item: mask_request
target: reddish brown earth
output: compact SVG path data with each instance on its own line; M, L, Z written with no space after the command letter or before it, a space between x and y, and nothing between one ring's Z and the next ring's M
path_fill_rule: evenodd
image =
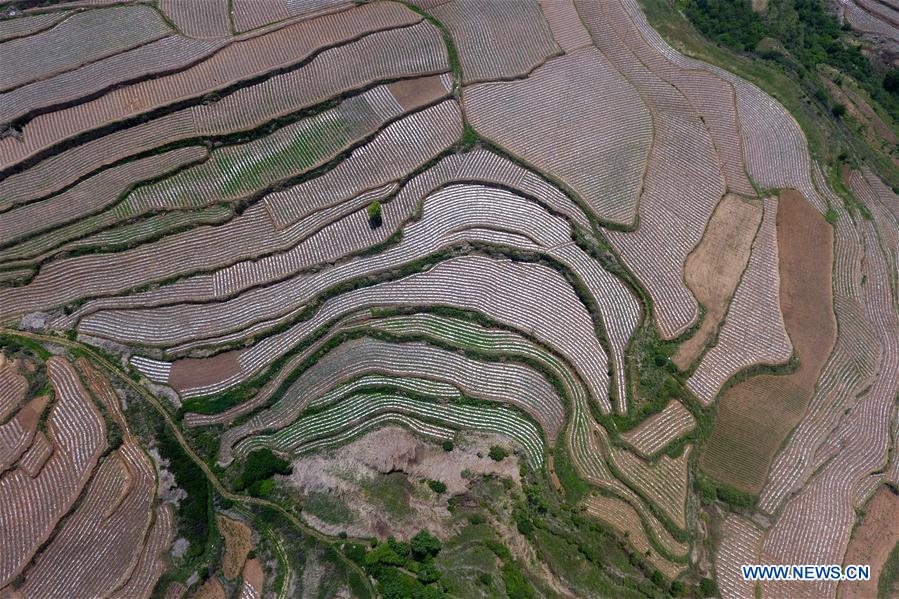
M389 90L406 111L412 110L431 103L448 94L440 80L440 76L430 76L398 81L387 86Z
M179 360L173 363L170 373L168 384L177 391L181 392L185 389L214 384L236 374L240 371L238 359L242 352L238 350L220 353L210 358L196 359L191 358Z
M890 553L899 541L899 501L899 495L886 487L881 487L866 506L866 514L854 532L844 559L844 565L870 564L871 568L871 576L869 581L842 582L838 588L838 598L843 599L865 599L877 597L878 578Z
M786 328L800 362L796 372L783 376L763 375L750 378L726 390L721 396L717 418L708 443L700 458L700 466L706 473L743 491L757 494L764 484L770 464L783 441L803 416L814 392L815 383L835 341L836 323L832 308L833 231L821 214L796 191L784 190L781 194L776 221L781 282L780 287L780 303Z

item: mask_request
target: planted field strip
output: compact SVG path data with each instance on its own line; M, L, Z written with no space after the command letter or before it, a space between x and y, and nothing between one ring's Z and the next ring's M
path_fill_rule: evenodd
M47 429L55 448L36 477L32 478L20 469L11 470L0 481L0 502L5 508L0 514L0 585L4 586L17 576L29 562L33 554L51 534L57 522L69 509L79 495L105 446L105 429L102 418L83 388L73 367L61 358L53 357L47 361L47 370L58 399L47 420Z
M342 150L372 134L390 120L402 115L402 109L384 85L362 95L348 99L335 108L284 127L267 136L242 144L215 149L206 162L178 173L157 183L137 189L118 207L118 214L122 219L151 210L195 207L234 200L263 190L280 180L308 171L331 160Z
M263 591L265 579L263 570L258 558L247 559L244 565L242 576L242 583L238 599L261 599Z
M156 360L142 356L133 356L128 362L150 380L159 383L167 383L171 369L171 363L163 361Z
M853 28L863 32L879 35L894 40L899 40L899 28L895 27L881 19L871 14L852 1L839 3L839 10L843 17Z
M155 510L155 519L144 541L138 560L126 583L111 593L110 597L117 599L149 599L157 581L166 568L163 557L172 543L174 530L172 508L167 504L161 504Z
M530 463L538 469L542 467L544 447L542 436L538 427L515 411L504 407L475 406L466 404L442 404L412 399L387 393L371 393L352 396L320 412L302 417L290 426L268 435L260 435L246 439L235 447L235 452L241 456L261 447L267 447L283 453L299 453L307 449L304 445L316 440L337 435L345 429L377 414L390 413L408 414L414 417L434 420L449 427L501 434L508 437L523 447Z
M47 394L33 399L20 409L14 417L4 424L0 425L0 474L6 470L19 459L30 446L38 427L40 417L50 398Z
M35 256L39 253L47 251L77 236L112 223L108 213L91 218L87 216L103 210L117 201L122 194L141 181L204 159L208 156L206 149L200 146L192 146L127 163L102 172L49 199L14 208L0 214L0 238L5 246L19 239L71 222L70 226L59 228L44 235L15 244L0 252L0 259L12 260Z
M594 429L596 437L605 457L618 472L619 478L638 490L648 501L656 506L678 527L686 529L686 498L688 490L688 468L690 448L683 451L679 457L674 458L664 455L652 462L647 461L628 450L611 444L606 429L597 424Z
M763 551L783 563L819 563L841 563L856 517L854 498L862 498L855 492L861 486L865 486L870 473L880 470L887 461L891 439L890 435L896 394L899 389L899 325L893 306L890 287L882 282L889 280L888 267L872 222L861 222L861 231L865 240L866 257L864 269L867 280L881 283L866 286L865 311L883 348L882 361L871 386L844 415L816 454L830 460L817 459L815 477L800 494L789 500L783 512L766 539ZM808 517L809 512L817 514L813 523ZM787 589L786 585L777 585L776 590ZM827 522L826 529L819 525Z
M554 442L563 423L564 417L562 400L544 378L526 367L515 364L480 362L449 351L422 343L389 343L368 338L362 338L342 344L321 358L292 384L272 407L254 416L244 424L227 430L221 437L219 462L231 461L224 457L238 440L264 430L283 428L298 417L304 408L324 405L335 394L340 397L352 392L352 387L346 388L340 384L370 374L381 374L393 377L413 377L445 383L457 387L469 397L512 404L529 413L543 428L550 443ZM417 391L427 392L426 386Z
M421 23L414 26L372 33L356 41L322 51L300 69L276 75L258 84L240 89L216 102L194 106L190 110L194 113L198 132L208 135L252 128L272 119L380 81L401 77L412 77L443 72L449 68L444 43L439 33L431 23Z
M227 37L231 34L231 28L228 4L213 0L201 0L187 3L179 0L158 0L158 7L164 14L172 20L178 30L188 37L204 39Z
M844 206L843 199L836 195L830 187L822 167L818 162L814 161L812 167L812 173L815 186L820 190L828 206L837 212L837 218L834 227L834 252L833 285L834 293L849 298L858 299L860 294L862 270L863 246L861 238Z
M87 358L79 357L76 361L76 365L95 400L99 402L110 416L121 428L124 433L130 434L129 427L122 410L120 397L110 382L99 369L92 364Z
M758 494L764 485L771 462L791 432L804 416L815 392L815 385L834 344L837 328L833 313L832 279L833 255L833 230L822 215L795 190L781 190L776 222L778 242L780 285L780 305L786 329L800 364L792 373L780 375L758 374L730 387L720 396L715 423L699 463L702 469L718 480L746 492Z
M746 564L755 564L760 563L759 556L763 532L750 520L737 514L728 514L721 525L719 545L714 555L715 577L718 583L722 597L754 597L755 582L744 580L739 567Z
M749 260L751 247L763 215L763 205L759 202L749 202L728 193L719 203L711 217L701 240L687 258L684 267L684 280L697 301L707 310L700 327L689 338L680 345L672 358L673 363L683 371L688 370L713 336L725 315L730 301Z
M170 233L192 228L223 223L233 215L231 208L227 206L214 206L193 211L160 213L149 216L136 222L116 226L70 242L59 247L59 252L78 250L83 252L88 249L109 251L116 246L129 247L135 244L156 239Z
M464 231L480 227L516 228L527 227L528 235L544 237L547 248L570 240L567 225L563 220L549 216L537 205L505 191L477 186L458 186L441 190L426 200L422 219L407 226L399 244L378 254L367 256L314 273L286 279L279 283L256 289L217 305L172 305L153 310L105 311L83 318L78 327L83 332L148 345L172 345L203 336L203 330L220 334L242 328L266 318L285 315L333 285L404 264L464 239L479 239L485 237ZM347 234L332 226L311 237L289 252L254 262L243 263L214 275L217 296L226 296L254 282L264 283L274 277L292 274L302 267L335 259L344 253L335 233ZM358 230L369 232L368 219L363 211L361 222L355 222ZM415 208L410 205L399 213L404 220ZM533 241L524 240L525 249L540 249ZM385 221L389 221L396 212L385 208ZM388 208L404 200L396 199ZM276 261L272 268L267 265Z
M441 190L426 202L422 220L407 227L402 243L380 254L359 259L305 278L292 278L281 284L252 291L222 305L222 310L212 311L209 306L174 306L151 310L100 312L82 319L78 329L84 333L144 344L172 343L178 339L186 339L205 330L216 331L229 330L242 321L248 324L271 313L267 306L277 306L283 313L291 310L291 305L284 306L282 298L290 296L297 305L333 285L375 271L396 266L424 256L457 241L483 238L465 231L465 227L492 226L529 227L528 236L556 235L559 239L547 238L547 245L566 242L567 225L561 219L550 217L535 204L501 190L471 186ZM616 319L626 319L636 304L631 296L616 292L618 281L602 271L596 263L589 262L595 268L598 302L611 323ZM602 406L608 403L601 381L607 380L603 352L594 335L590 334L584 341L597 350L590 359L579 349L558 337L561 344L582 359L577 362L584 371L592 374L592 389ZM242 360L242 364L257 364L252 355L261 350L253 349ZM565 296L574 297L567 282ZM587 315L580 302L577 312ZM541 249L528 240L531 249ZM616 298L624 304L609 303ZM257 348L271 342L261 341ZM340 297L330 301L340 303ZM574 322L586 322L580 317Z
M379 80L442 72L448 68L445 49L440 35L432 25L423 23L416 26L370 34L358 41L323 51L302 68L273 76L258 84L240 89L214 102L191 106L156 119L157 127L189 117L194 126L179 135L164 140L168 142L196 135L217 135L254 128L274 119ZM23 158L64 138L145 111L149 101L132 96L120 97L123 92L116 90L94 101L64 110L39 116L25 126L24 141L10 137L0 141L0 151ZM136 139L130 153L123 147L119 152L118 158L149 149L144 140ZM101 142L97 141L87 144L93 147Z
M760 497L759 508L771 514L797 484L801 483L813 469L814 457L820 445L829 437L846 410L852 406L865 388L869 386L877 372L882 354L882 347L862 306L853 300L834 294L834 309L839 326L839 334L831 355L823 369L807 413L790 437L785 447L779 452L771 468L767 483Z
M31 114L97 94L135 78L182 69L202 60L225 45L225 41L215 42L195 40L173 35L97 61L73 70L27 84L10 91L0 94L0 122L7 123ZM32 121L36 126L26 126L27 139L15 140L16 144L4 144L4 151L11 151L5 162L10 163L25 156L38 148L45 147L67 136L67 132L83 130L87 122L72 121L71 115L80 111L64 109L59 114L64 118L37 117ZM135 97L133 109L139 109L139 98Z
M127 441L120 449L113 453L102 463L87 489L83 500L29 569L22 590L26 595L52 598L100 596L117 587L127 580L140 555L143 540L150 523L156 484L155 471L151 461L136 444Z
M408 116L384 129L368 144L360 148L335 168L322 176L278 192L267 195L263 201L277 229L284 229L317 211L338 206L365 191L382 186L402 177L432 159L455 143L462 133L462 125L457 105L452 102L444 102L434 107Z
M809 153L804 135L796 122L783 106L756 86L723 69L698 60L686 57L669 46L659 34L650 26L635 0L619 0L638 30L649 44L675 64L685 69L696 69L708 71L729 82L735 88L745 164L748 173L762 188L791 187L800 190L813 202L818 202L810 178Z
M25 377L18 373L12 362L4 355L0 352L0 421L5 420L18 406L24 399L29 387L29 383Z
M655 306L656 324L663 338L676 337L694 322L698 314L698 304L684 283L684 262L701 238L709 218L725 190L718 157L708 131L688 99L675 87L651 71L628 48L620 37L632 29L614 27L606 13L606 4L575 2L576 7L604 55L638 91L653 115L654 135L641 190L639 209L639 229L629 233L609 231L609 239L627 265L646 288ZM670 234L672 228L680 232L674 240Z
M200 64L169 76L152 79L118 89L95 100L72 108L75 112L63 119L62 123L73 123L86 130L171 103L201 96L277 69L286 68L306 60L323 46L337 45L382 29L412 24L420 20L418 16L396 3L375 3L342 13L283 28L270 34L234 43ZM37 197L53 191L77 178L80 174L133 154L205 131L208 135L215 131L216 113L205 113L201 106L194 106L128 129L117 131L43 160L36 167L9 177L0 183L0 195L15 199L22 195ZM271 104L277 111L277 104L270 101L260 103L256 101L248 102L239 97L232 100L240 110L231 110L232 114L248 113L243 120L247 129L260 118L256 110L269 115ZM336 71L362 75L362 81L366 80L364 69L345 69L346 65L339 63L330 67ZM270 84L272 97L277 97L280 80ZM316 103L341 91L332 89L327 96L311 102ZM260 124L278 115L263 117Z
M593 495L587 499L586 504L587 513L613 527L619 534L624 535L627 540L642 556L668 579L674 579L686 568L686 564L678 564L670 561L658 554L647 538L640 516L629 504L619 498L603 495Z
M750 196L755 196L755 191L745 173L740 126L737 114L733 86L713 73L694 68L686 68L673 62L648 43L620 2L614 1L599 5L603 13L607 35L611 33L617 34L623 44L657 77L673 85L689 101L691 109L699 115L710 136L729 190Z
M629 225L634 219L646 159L651 147L652 130L650 114L637 92L595 48L585 48L551 61L538 68L525 80L479 84L467 88L464 98L465 107L473 125L480 133L548 174L558 178L577 193L599 219Z
M15 38L27 36L49 28L71 15L69 11L51 12L41 14L29 15L8 19L0 20L0 41L6 41Z
M571 0L540 0L541 9L555 41L562 50L567 54L580 48L592 45L593 41L579 17Z
M372 234L369 245L387 238L385 233L390 232L418 209L418 205L429 192L457 180L482 181L521 190L551 211L562 214L586 230L590 230L590 224L583 212L563 194L538 176L491 152L479 150L465 154L449 156L405 185L395 201L384 207L384 225ZM186 300L203 301L230 296L257 284L270 284L295 274L299 265L309 263L308 259L297 260L295 254L309 253L298 246L285 257L275 256L245 264L239 263L211 275L199 275L156 290L121 298L102 298L90 301L69 317L60 319L54 326L69 328L82 316L100 309L121 308L162 305ZM302 221L288 230L294 239L342 214L345 210L360 210L370 202L391 192L396 188L389 186L359 196L338 208L322 211ZM639 312L639 305L621 293L626 290L620 282L609 277L613 282L599 297L608 295L609 299L598 302L605 308L606 304L629 304L623 315ZM320 242L311 240L307 243L351 251L345 240L323 232ZM612 334L628 322L627 318L615 316L611 321L606 320L613 347L619 340ZM555 247L571 237L567 235L545 244ZM257 234L244 230L233 237L243 239ZM551 228L544 226L533 234L544 236ZM559 247L558 252L572 253L576 248ZM504 229L512 223L504 222L501 215L496 217ZM525 220L529 229L535 229L531 220ZM178 352L189 349L193 345L185 344ZM366 224L356 231L370 231ZM248 218L254 212L252 207L246 213ZM537 221L547 218L534 214ZM350 221L359 222L354 215ZM257 241L259 247L265 242Z
M31 445L18 461L16 467L26 475L31 478L35 478L41 470L46 462L54 451L54 447L43 432L37 431L34 437Z
M603 410L610 411L607 393L608 378L605 368L604 353L595 336L592 319L565 280L553 270L538 264L526 264L492 260L476 256L468 256L442 262L427 272L346 293L328 300L312 319L296 324L284 332L264 339L239 356L242 378L247 377L303 341L306 336L336 316L368 306L413 305L448 305L482 312L508 325L532 332L537 338L567 356L587 380L594 399ZM209 393L218 389L186 389L183 394L187 396ZM539 293L525 293L523 289L540 289ZM546 301L550 296L553 309L549 310ZM524 280L530 281L532 285L523 285Z
M718 336L717 343L703 357L699 366L687 382L687 386L704 405L709 405L716 397L721 386L732 376L744 368L757 364L776 364L786 362L791 356L792 346L787 335L779 303L778 249L775 229L777 202L774 198L766 198L762 223L753 243L750 258Z
M235 30L241 32L261 27L268 24L320 11L340 9L351 5L350 0L233 0L230 8L234 23Z
M4 64L4 77L0 88L7 90L28 82L46 77L152 41L172 32L156 11L147 6L122 6L75 13L52 28L30 36L0 44L0 64Z
M41 198L56 192L76 182L83 176L126 157L160 146L173 140L189 138L195 136L195 128L191 114L182 111L92 140L82 145L65 150L42 161L33 167L0 180L0 193L5 205L17 205Z
M899 272L899 265L897 265L897 249L899 246L899 197L872 172L866 168L862 171L858 170L853 170L848 178L849 187L856 197L863 202L870 212L874 215L873 220L883 247L893 249L885 253L890 272L895 273Z
M428 9L430 13L446 26L459 54L464 84L494 79L509 78L525 75L548 58L560 53L542 13L537 0L459 0Z
M677 439L691 431L695 426L695 417L678 401L672 400L662 411L646 419L635 428L621 435L623 439L633 446L636 451L644 457L649 457L655 454Z

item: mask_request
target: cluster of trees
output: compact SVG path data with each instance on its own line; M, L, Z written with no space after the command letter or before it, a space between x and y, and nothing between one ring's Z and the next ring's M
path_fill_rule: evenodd
M263 497L270 495L274 488L274 482L272 478L275 474L286 475L292 473L292 467L289 462L280 458L266 448L249 454L245 463L243 473L236 478L233 484L237 492L245 491L252 496Z
M438 583L441 574L434 565L434 559L442 549L441 541L425 530L420 530L409 542L397 541L393 536L380 543L373 540L373 547L367 551L359 545L346 551L347 555L365 568L366 572L377 580L379 594L388 599L410 598L415 599L436 599L446 596Z
M847 43L844 37L847 30L829 10L825 0L770 0L763 14L753 11L749 0L682 0L685 14L705 36L724 46L762 58L776 61L804 77L814 73L818 64L830 65L851 76L896 119L899 119L899 71L877 67L863 54L859 45ZM759 50L759 42L766 38L776 40L789 56L775 49ZM841 117L844 110L836 109L835 114Z

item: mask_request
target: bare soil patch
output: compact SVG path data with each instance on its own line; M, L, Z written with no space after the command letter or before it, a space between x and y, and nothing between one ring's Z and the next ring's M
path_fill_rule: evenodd
M226 599L225 591L220 582L215 577L211 577L202 585L192 597L192 599Z
M446 508L448 497L466 492L470 480L476 476L490 474L519 481L519 464L514 454L498 462L488 457L490 445L505 443L505 438L488 435L468 435L459 439L453 451L446 452L440 446L422 441L404 428L384 426L336 450L297 459L287 482L303 496L304 511L303 516L309 524L328 534L335 535L342 531L352 536L367 537L371 536L409 538L423 527L444 538L448 533L446 526L450 516ZM422 483L429 480L441 481L446 485L446 492L435 494Z
M246 561L243 568L243 580L248 583L256 590L259 596L261 596L264 583L264 572L259 560L255 558Z
M686 370L700 354L726 314L727 308L749 259L751 246L761 220L763 212L761 204L749 202L729 193L724 196L713 213L702 238L685 262L685 282L695 297L706 309L706 316L696 333L679 347L671 360L682 370Z
M836 323L832 307L833 231L821 214L796 191L783 190L778 208L777 227L780 277L780 303L786 328L801 363L794 373L782 376L759 375L733 386L722 394L714 427L708 443L700 458L700 466L706 473L743 491L757 494L764 484L771 462L784 440L803 416L814 392L815 383L835 341Z
M170 386L179 392L190 388L208 385L218 382L238 373L240 369L238 361L241 351L237 350L220 353L212 357L199 359L188 358L175 361L172 365L168 382Z
M866 506L866 514L855 531L845 554L844 564L869 564L871 568L871 578L867 581L845 581L838 586L838 598L843 599L864 599L876 597L879 576L890 553L899 541L899 528L896 524L899 520L899 495L884 486L877 491Z
M401 105L405 111L412 110L433 102L447 94L439 75L423 77L398 81L388 85L389 90Z
M225 554L223 560L223 573L226 579L233 580L239 576L246 560L248 554L252 548L252 530L244 523L217 513L216 518L217 526L223 536L225 544Z

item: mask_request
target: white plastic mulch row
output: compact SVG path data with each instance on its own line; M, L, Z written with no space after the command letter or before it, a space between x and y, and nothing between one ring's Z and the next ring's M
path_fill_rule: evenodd
M883 467L889 455L894 404L899 385L899 321L895 312L888 265L873 222L862 221L859 228L865 243L864 273L866 278L864 310L882 349L879 368L867 393L860 396L819 448L816 455L833 456L828 462L819 461L813 480L796 496L788 501L784 510L766 538L763 552L784 563L840 563L856 520L856 509L862 507L852 501L864 498L858 489L868 487L869 475ZM797 585L771 584L773 592L793 592ZM835 584L823 583L814 585L812 592L833 592ZM813 522L806 516L810 513L817 514Z
M128 574L132 564L140 555L143 539L153 513L152 502L155 497L156 485L155 470L151 461L136 444L127 441L122 447L104 461L91 481L78 507L58 530L49 546L44 549L29 569L29 574L22 589L26 595L61 599L74 596L102 596L115 589L123 576ZM81 558L73 561L72 556L77 554Z
M561 52L553 39L537 0L458 0L426 9L446 26L458 50L464 84L493 79L508 78L524 75L551 56Z
M7 90L36 79L43 78L154 40L172 33L171 29L153 8L146 6L120 6L76 13L51 28L27 37L12 40L0 45L0 64L4 65L4 73L0 88Z
M32 478L20 469L13 470L0 479L0 503L4 508L0 513L0 585L6 585L27 565L33 554L53 531L59 518L65 514L76 499L87 481L99 455L105 446L105 431L102 418L84 390L73 367L62 359L54 357L47 361L48 373L58 399L51 411L47 423L48 431L55 444L55 450L46 461L36 477Z
M0 239L9 242L21 237L31 236L46 229L57 227L54 231L15 244L0 251L0 261L33 256L79 235L115 222L110 211L95 217L87 216L101 211L116 201L131 186L145 179L153 178L184 165L204 159L207 155L206 149L201 146L190 146L127 163L102 172L45 201L33 203L0 213ZM67 226L63 224L76 220Z
M277 130L269 135L246 143L214 149L206 162L133 192L118 208L123 218L151 210L194 207L233 200L259 191L288 176L295 176L321 165L332 159L341 151L375 132L386 123L402 114L403 110L386 86L379 86L359 96L347 99L334 108Z
M467 114L476 130L544 172L558 178L582 198L598 218L617 223L630 224L634 218L644 170L651 144L652 126L650 113L634 87L594 48L585 48L553 60L536 69L526 80L478 84L465 88L464 101Z
M646 419L633 429L621 435L623 439L633 446L638 453L645 457L651 456L693 429L695 425L695 418L678 400L672 400L662 411Z
M303 451L305 443L340 433L343 429L363 421L367 418L382 413L398 413L435 420L450 427L503 434L518 442L526 451L530 463L538 468L542 466L544 446L538 427L514 411L503 407L486 407L463 404L439 404L383 393L355 395L321 412L303 417L290 426L272 434L253 437L238 444L235 449L238 455L244 455L260 447L267 446L277 451L297 453Z
M471 397L513 404L526 411L542 425L551 442L556 436L564 420L562 401L544 378L526 367L514 364L479 362L447 350L422 343L390 343L368 338L361 338L342 344L321 358L292 384L272 407L255 415L246 422L225 432L221 438L220 457L238 440L262 430L282 428L293 421L304 408L323 405L334 397L342 397L353 388L341 383L362 381L357 378L372 373L383 373L391 377L384 382L397 387L407 376L447 384L450 389L437 389L444 397L456 387ZM434 390L417 384L414 390L427 393ZM390 381L398 378L396 385Z
M254 77L275 69L287 67L308 58L323 46L341 44L367 33L418 22L421 18L398 4L376 3L342 13L300 23L231 44L204 61L187 69L114 90L94 100L39 117L25 126L24 139L31 139L30 127L41 128L65 137L162 106L215 91L238 81ZM92 170L118 159L176 140L196 135L201 129L203 110L195 106L99 138L62 152L0 182L0 196L12 203L24 202L52 192ZM269 104L238 103L232 106L251 116ZM363 82L367 73L363 62L359 68L347 70L353 74L361 74ZM22 143L12 138L0 141L0 149L9 143ZM326 97L309 102L314 103L341 92L333 89ZM44 128L44 120L53 125ZM206 129L216 123L213 118ZM304 103L293 110L310 104Z

